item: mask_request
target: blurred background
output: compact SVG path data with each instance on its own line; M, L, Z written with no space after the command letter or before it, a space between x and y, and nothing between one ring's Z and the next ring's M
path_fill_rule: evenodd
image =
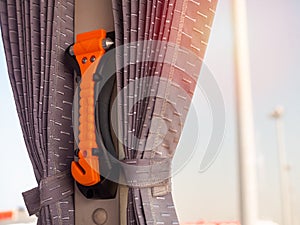
M256 161L258 216L261 221L274 221L260 224L300 225L300 153L298 149L300 145L300 101L297 96L300 96L300 42L300 2L296 0L275 0L252 1L248 0L247 5L250 58L250 69L253 101ZM197 109L197 113L191 112L187 120L178 150L180 152L192 147L193 138L197 137L196 151L185 165L173 178L173 188L176 207L181 222L194 222L188 224L204 224L204 221L226 221L238 221L240 217L238 166L237 123L235 83L234 74L234 48L232 8L232 0L221 0L218 6L205 61L206 65L214 76L223 95L226 109L226 130L220 153L215 161L207 171L200 172L200 164L210 137L212 126L212 119L210 109L204 94L199 91L195 93L194 105ZM21 193L36 186L36 182L26 150L21 131L8 78L2 40L0 46L0 66L1 70L0 81L0 139L2 147L0 161L0 176L1 180L0 203L0 213L25 208ZM288 178L284 183L288 187L290 202L284 203L282 198L280 168L275 118L270 115L278 105L284 108L282 116L282 131L287 164L284 174ZM283 224L283 204L287 203L292 217L290 224ZM198 121L198 128L195 130L195 121ZM229 222L225 224L238 224Z

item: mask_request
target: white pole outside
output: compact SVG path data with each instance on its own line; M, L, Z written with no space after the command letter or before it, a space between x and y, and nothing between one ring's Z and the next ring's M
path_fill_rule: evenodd
M246 0L232 0L233 8L234 43L235 65L236 92L237 104L238 148L239 171L240 191L240 219L242 225L255 225L257 222L257 201L256 166L256 160L254 134L253 116L252 101L251 88L248 41L247 22Z
M272 112L271 116L275 119L276 123L277 140L278 150L279 167L280 177L281 199L282 217L282 221L283 225L292 225L292 213L291 204L289 178L290 167L287 161L286 152L284 141L283 123L282 116L283 118L283 113L284 111L282 107L278 107Z

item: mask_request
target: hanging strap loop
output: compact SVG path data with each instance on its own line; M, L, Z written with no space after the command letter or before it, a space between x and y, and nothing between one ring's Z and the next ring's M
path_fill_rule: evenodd
M127 186L133 188L151 188L153 197L163 196L171 192L171 184L170 180L171 176L171 168L172 158L153 158L151 159L131 159L123 160L124 163L131 166L122 168L125 176Z
M44 178L40 181L39 186L23 193L22 193L29 215L38 214L41 209L46 206L56 203L61 200L73 194L73 188L74 182L69 171L65 171L56 174L56 175Z

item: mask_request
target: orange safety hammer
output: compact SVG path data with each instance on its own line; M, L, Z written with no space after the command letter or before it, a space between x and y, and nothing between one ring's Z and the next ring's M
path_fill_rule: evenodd
M76 57L76 60L79 66L81 75L79 105L79 141L78 145L79 149L78 156L78 161L73 161L71 165L71 171L72 175L77 182L84 186L93 186L100 182L100 173L99 160L98 156L93 154L93 150L98 148L96 137L95 112L95 87L94 74L101 59L107 50L114 44L112 40L106 37L106 30L97 30L80 34L77 35L75 44L69 48L69 54Z

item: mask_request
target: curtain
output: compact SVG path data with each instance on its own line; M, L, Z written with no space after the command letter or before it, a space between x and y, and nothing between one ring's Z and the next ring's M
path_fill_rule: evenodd
M124 163L142 165L162 166L165 171L160 170L149 176L149 180L140 185L133 185L129 182L127 214L127 224L179 224L171 193L171 162L177 147L195 88L205 54L217 3L217 0L112 0L116 38L116 52L117 72L119 139L122 143L125 155ZM65 49L73 43L74 0L0 0L0 21L10 80L25 141L39 187L23 193L30 214L39 214L39 224L74 224L73 182L69 172L74 153L73 148L72 120L73 76L64 66L63 57Z
M70 176L70 164L73 159L73 138L72 121L73 75L65 69L63 58L65 49L73 43L73 18L74 4L73 0L0 0L0 20L2 36L6 55L9 77L24 138L37 181L39 187L24 193L26 204L30 213L39 215L38 224L74 224L73 187L73 182Z
M118 113L120 122L119 129L119 139L122 143L125 154L125 161L138 166L142 164L161 166L160 162L165 161L167 165L173 157L178 144L198 78L205 53L216 7L218 0L121 0L113 0L113 10L115 23L116 41L116 50L118 98L119 103ZM165 171L159 170L158 174L150 175L147 184L133 185L129 184L127 216L127 224L179 224L171 194L171 169L169 164L168 172L170 176L162 177L160 181L155 181L155 177L159 177Z

